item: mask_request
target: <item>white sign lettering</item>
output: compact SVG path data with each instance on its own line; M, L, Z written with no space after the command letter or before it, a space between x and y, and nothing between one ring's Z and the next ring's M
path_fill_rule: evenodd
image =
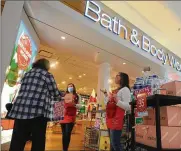
M84 15L88 18L95 22L99 22L101 26L107 29L117 35L122 35L120 34L124 33L124 39L127 40L128 40L128 29L123 25L121 20L116 18L117 17L111 17L107 14L102 12L102 11L99 5L93 1L86 1L86 6L85 13ZM143 35L141 37L141 43L140 41L138 37L139 37L139 34L137 30L132 28L130 38L130 42L134 45L140 48L146 52L151 54L152 56L157 57L157 59L161 61L164 66L167 63L172 67L176 69L177 71L181 72L181 63L176 60L174 56L170 56L170 54L166 54L163 49L160 49L155 46L156 45L151 44L151 41L147 36Z

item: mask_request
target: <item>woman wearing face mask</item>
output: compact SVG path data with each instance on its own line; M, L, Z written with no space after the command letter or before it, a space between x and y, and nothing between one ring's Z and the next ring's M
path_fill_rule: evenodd
M65 101L64 106L65 110L64 115L64 120L59 123L61 123L62 133L62 137L63 151L68 151L68 149L71 137L71 133L73 129L75 123L76 117L77 108L80 108L82 105L79 104L80 101L79 100L81 99L79 95L76 93L76 89L74 84L70 83L69 85L68 83L66 94L72 94L73 96L73 101L70 103L66 103Z
M130 106L129 103L131 100L131 95L129 85L129 78L127 74L123 73L118 73L115 78L115 84L119 85L118 86L117 89L112 92L112 94L108 94L106 91L104 92L105 96L106 112L106 121L109 132L111 148L111 151L122 151L121 141L121 137L123 125L123 123L125 112L130 110Z

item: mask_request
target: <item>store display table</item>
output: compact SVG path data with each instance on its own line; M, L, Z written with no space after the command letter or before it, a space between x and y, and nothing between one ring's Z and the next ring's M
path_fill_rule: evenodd
M147 106L151 106L154 107L158 106L160 107L165 106L169 106L174 105L181 104L181 97L177 96L160 95L159 95L158 94L151 96L147 97Z
M147 106L156 108L155 109L155 113L156 127L157 141L156 139L157 145L157 147L155 148L144 145L143 144L135 143L135 129L132 129L132 142L131 140L132 147L131 145L132 150L134 150L136 145L137 148L137 146L148 150L149 151L181 151L181 149L162 149L161 140L161 134L160 117L160 107L164 106L168 106L181 104L181 97L177 96L175 96L161 95L157 94L152 96L147 97ZM130 103L132 107L132 126L133 128L135 125L135 120L134 109L136 106L136 102L131 102L133 103Z

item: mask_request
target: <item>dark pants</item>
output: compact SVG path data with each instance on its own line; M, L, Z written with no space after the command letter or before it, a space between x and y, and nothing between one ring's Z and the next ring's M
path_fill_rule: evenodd
M46 131L47 123L47 119L43 117L38 117L38 118L23 120L24 119L19 120L15 120L13 132L10 148L10 151L24 151L24 148L27 140L32 134L32 147L31 151L44 151L45 149L45 141Z
M74 126L74 123L64 123L66 124L61 124L62 132L62 137L63 151L68 151L68 149L71 137L71 133Z
M110 143L110 151L124 151L122 150L121 141L121 137L122 131L120 130L110 130L109 128L108 133L109 131Z

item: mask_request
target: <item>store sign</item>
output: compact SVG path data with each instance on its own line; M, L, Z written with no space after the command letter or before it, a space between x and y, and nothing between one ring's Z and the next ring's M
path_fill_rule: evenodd
M180 62L172 55L168 53L165 53L163 49L162 48L158 48L154 45L152 44L150 39L147 36L143 35L141 36L141 40L139 40L138 36L139 34L137 30L136 29L132 29L131 32L131 34L129 35L127 27L126 27L123 25L121 20L116 17L111 17L107 14L103 12L102 11L99 5L93 1L87 1L84 15L88 18L95 22L99 22L101 26L107 29L115 34L119 36L122 34L124 34L124 36L123 36L125 40L130 40L131 43L136 46L140 48L144 51L148 53L150 53L151 56L155 57L162 62L163 65L167 64L167 63L172 67L176 69L177 71L181 72L181 62Z

